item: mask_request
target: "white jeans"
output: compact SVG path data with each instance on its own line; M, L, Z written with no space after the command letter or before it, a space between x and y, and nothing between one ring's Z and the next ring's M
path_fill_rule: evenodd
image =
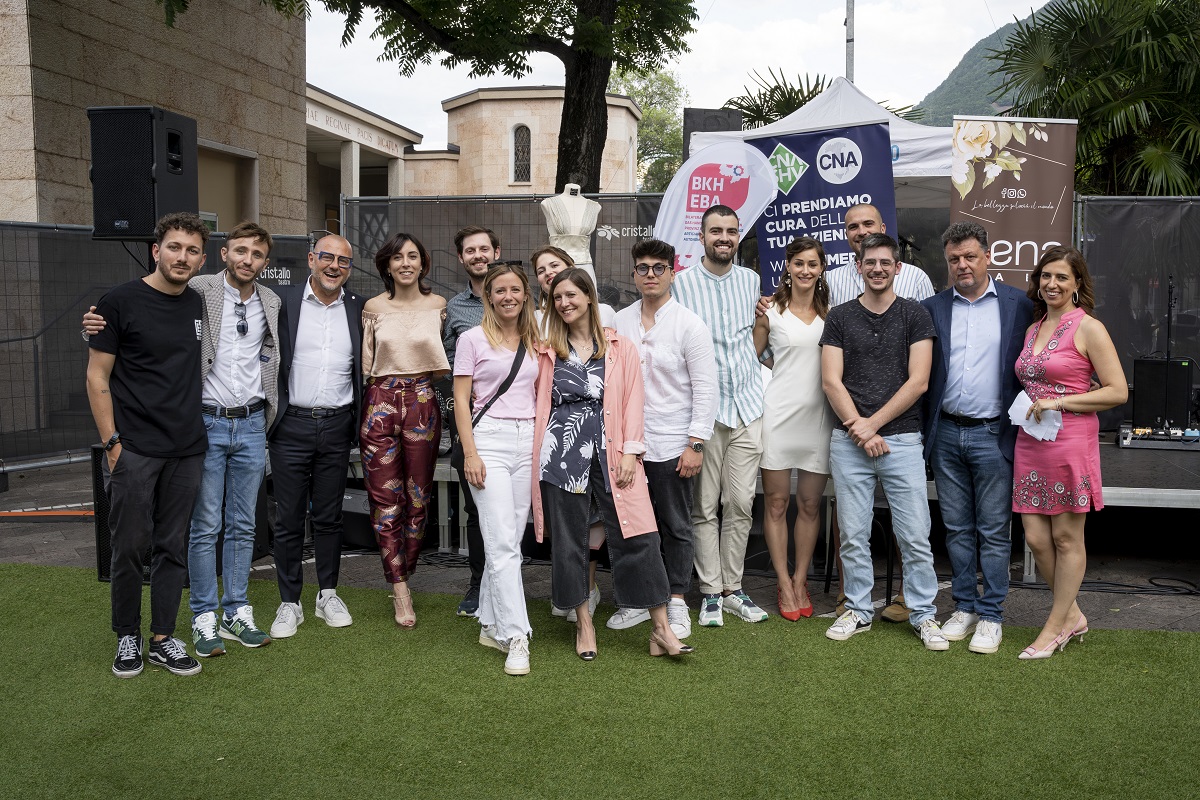
M735 429L716 422L713 435L705 445L702 468L698 478L692 513L695 545L694 562L701 592L708 595L741 589L745 556L752 519L752 510L761 454L761 417L748 424L739 424ZM717 521L718 506L722 512L719 533Z
M530 514L533 449L533 420L498 419L486 415L473 429L476 450L486 469L484 488L470 487L478 510L481 535L484 543L485 563L480 589L479 620L481 624L494 626L496 639L506 641L515 636L529 636L531 632L523 589L521 543Z

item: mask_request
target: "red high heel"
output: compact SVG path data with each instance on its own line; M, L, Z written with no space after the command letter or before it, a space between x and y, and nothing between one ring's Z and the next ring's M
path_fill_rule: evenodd
M814 607L811 599L811 595L808 595L808 605L800 608L797 613L798 613L800 617L809 618L814 614ZM807 596L807 585L805 584L804 588Z
M782 607L782 601L781 590L777 588L777 604L780 616L785 619L791 621L798 621L803 616L810 616L812 612L811 603L807 615L803 614L803 610L801 609L790 611L785 611Z

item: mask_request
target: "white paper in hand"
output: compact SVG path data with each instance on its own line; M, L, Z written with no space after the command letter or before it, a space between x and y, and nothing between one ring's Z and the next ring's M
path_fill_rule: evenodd
M1010 422L1015 425L1022 427L1030 436L1043 441L1055 441L1058 432L1062 427L1062 418L1061 413L1055 410L1042 410L1040 423L1031 415L1027 416L1033 402L1023 390L1017 395L1009 409Z

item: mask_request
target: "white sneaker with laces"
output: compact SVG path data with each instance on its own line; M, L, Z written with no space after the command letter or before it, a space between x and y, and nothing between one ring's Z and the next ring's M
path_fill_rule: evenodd
M620 630L631 628L641 623L649 621L650 617L648 609L623 608L619 608L608 620L606 624L608 628Z
M921 640L927 650L936 651L945 651L949 649L949 642L942 632L940 627L933 617L925 619L919 626L914 626L914 631Z
M690 612L686 601L680 598L671 598L668 603L667 608L668 621L672 630L679 639L685 639L691 635L691 629Z
M837 618L833 624L826 630L825 634L827 638L838 641L844 641L857 634L869 631L872 623L863 619L853 610L848 610Z
M725 612L731 613L744 621L754 623L764 621L768 618L768 613L755 604L745 591L739 590L728 595L724 596L722 605Z
M969 612L955 611L941 628L943 636L949 641L960 641L975 631L980 619L979 615Z
M344 602L337 595L335 590L321 590L318 594L316 602L316 616L325 621L328 626L337 628L350 626L353 620Z
M305 621L301 606L297 603L282 602L278 608L276 617L270 628L270 634L273 639L289 638L295 634L299 625Z
M720 593L703 595L700 611L698 617L698 624L703 627L723 627L723 598Z
M984 654L992 654L997 652L1002 639L1002 623L981 619L968 646L968 651Z
M597 584L593 584L588 598L589 614L594 617L595 612L600 600L600 592ZM573 608L566 611L566 618L569 623L577 623L577 611Z
M529 674L530 670L530 658L528 637L522 636L515 636L508 641L508 653L504 667L505 674L516 676Z
M495 634L496 632L494 626L482 626L479 635L479 644L483 646L495 649L507 654L509 651L509 645L496 638Z

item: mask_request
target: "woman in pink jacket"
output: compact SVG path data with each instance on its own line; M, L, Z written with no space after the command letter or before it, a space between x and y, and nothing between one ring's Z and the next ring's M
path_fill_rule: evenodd
M681 643L669 626L666 609L670 589L661 555L659 536L639 455L643 452L644 392L637 349L628 340L601 326L594 284L584 269L572 268L558 273L550 288L554 311L547 320L547 345L540 348L534 431L534 452L538 458L539 484L532 492L536 536L541 542L547 522L554 533L552 552L552 597L554 606L577 610L576 652L585 662L596 658L596 636L588 602L589 516L593 504L601 512L611 559L614 599L619 607L649 608L653 624L649 645L651 656L687 654L694 649Z

